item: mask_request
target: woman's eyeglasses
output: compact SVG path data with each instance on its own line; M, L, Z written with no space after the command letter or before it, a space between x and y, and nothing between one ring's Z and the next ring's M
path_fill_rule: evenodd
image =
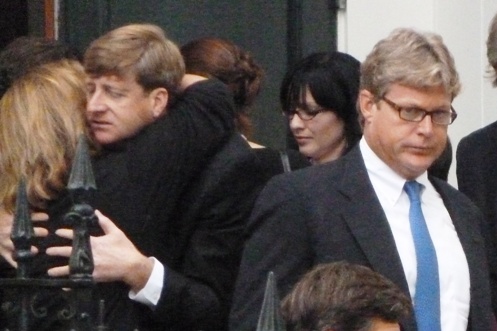
M295 109L288 111L283 112L283 115L290 121L292 120L296 113L301 120L306 121L311 120L318 115L318 114L329 110L330 109L325 108L307 109L299 108L295 108Z

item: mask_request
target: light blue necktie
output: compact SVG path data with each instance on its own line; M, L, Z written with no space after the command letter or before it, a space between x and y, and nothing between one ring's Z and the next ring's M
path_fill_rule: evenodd
M410 225L415 247L417 264L417 273L416 286L414 300L414 311L418 327L418 331L441 331L440 314L440 289L438 267L436 252L432 241L421 209L420 192L422 185L415 181L409 181L405 184L404 189L409 197L410 202L409 217Z

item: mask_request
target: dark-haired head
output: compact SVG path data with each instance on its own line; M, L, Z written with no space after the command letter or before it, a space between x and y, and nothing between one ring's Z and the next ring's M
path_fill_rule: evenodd
M288 331L307 331L311 330L322 331L329 330L352 331L361 331L380 330L374 327L376 323L388 326L388 330L394 329L399 330L399 323L413 312L410 298L405 294L391 281L382 275L364 266L342 261L317 265L297 282L291 292L282 300L281 309Z
M489 26L489 31L486 44L487 46L487 58L489 63L491 67L490 74L491 72L493 78L492 83L494 87L497 87L497 15L497 14L493 17Z
M251 130L251 123L249 117L249 111L256 98L259 93L263 76L263 70L254 60L250 54L231 42L227 40L216 38L201 38L192 41L181 47L181 52L184 58L187 73L195 74L218 79L228 85L233 94L236 108L237 108L237 123L238 130L246 136L250 136Z
M81 61L81 55L75 48L57 41L39 37L33 37L23 36L14 40L5 47L0 53L0 98L5 92L15 79L19 78L33 68L43 64L54 62L65 59Z
M355 145L362 135L361 128L358 121L358 115L356 109L356 102L359 90L360 72L360 62L350 55L339 52L322 52L311 54L302 60L285 75L280 91L280 100L283 112L291 115L295 110L306 106L306 93L308 89L317 104L324 109L334 112L338 118L344 122L344 131L347 147L344 152L348 151Z

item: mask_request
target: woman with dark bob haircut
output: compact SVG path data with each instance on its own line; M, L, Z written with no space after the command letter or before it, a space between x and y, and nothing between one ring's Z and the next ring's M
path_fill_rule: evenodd
M298 145L300 152L310 159L313 164L319 164L335 160L349 151L359 140L362 134L356 109L356 100L358 95L360 74L360 62L350 55L338 52L313 53L302 60L285 75L280 92L280 100L283 111L289 122L290 129Z

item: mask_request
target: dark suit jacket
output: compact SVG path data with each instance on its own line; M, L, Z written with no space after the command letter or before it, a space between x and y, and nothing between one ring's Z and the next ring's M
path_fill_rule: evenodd
M225 289L224 269L217 269L210 266L210 255L218 244L219 248L216 253L220 259L228 264L225 256L232 239L214 232L215 226L206 224L194 218L185 219L181 222L173 214L182 197L210 161L234 132L232 97L223 83L211 81L196 84L188 89L168 115L152 124L126 143L122 150L109 151L95 162L98 190L95 206L114 220L144 255L156 257L166 268L164 286L158 303L154 310L142 304L131 301L127 296L129 288L120 283L100 284L96 293L106 299L106 318L109 329L121 331L138 329L142 331L153 330L210 330L219 323L215 318L221 314L221 303Z
M276 175L281 174L285 171L283 163L282 157L279 150L270 148L259 148L254 150L256 155L260 162L262 169L263 173L265 174L266 182ZM311 165L307 158L297 150L288 149L284 151L287 154L290 171L294 171Z
M333 163L312 167L274 178L265 188L257 200L250 222L251 237L246 244L235 292L234 303L230 317L230 330L243 331L255 329L262 301L267 272L274 270L281 298L285 295L303 274L319 263L346 260L350 262L365 265L389 278L408 294L408 286L390 227L369 179L359 148L356 146L350 153ZM432 178L434 185L443 198L457 231L469 265L471 286L470 330L490 330L491 316L488 273L483 240L478 225L481 215L476 207L464 196L444 182ZM416 331L415 319L411 317L401 322L403 330Z
M456 158L457 162L457 173L458 187L460 191L468 196L480 209L483 213L487 221L486 226L487 230L485 232L492 241L488 247L491 251L489 262L491 270L494 313L497 315L497 288L495 279L497 279L497 263L496 259L497 252L494 241L497 237L497 121L487 126L472 133L461 140L457 148Z
M238 133L234 133L228 142L211 160L189 186L171 220L172 224L168 240L174 241L173 255L164 258L167 264L167 293L159 304L161 323L175 330L205 330L222 331L228 329L228 316L235 282L242 254L244 230L256 199L265 182L257 158L248 144Z

